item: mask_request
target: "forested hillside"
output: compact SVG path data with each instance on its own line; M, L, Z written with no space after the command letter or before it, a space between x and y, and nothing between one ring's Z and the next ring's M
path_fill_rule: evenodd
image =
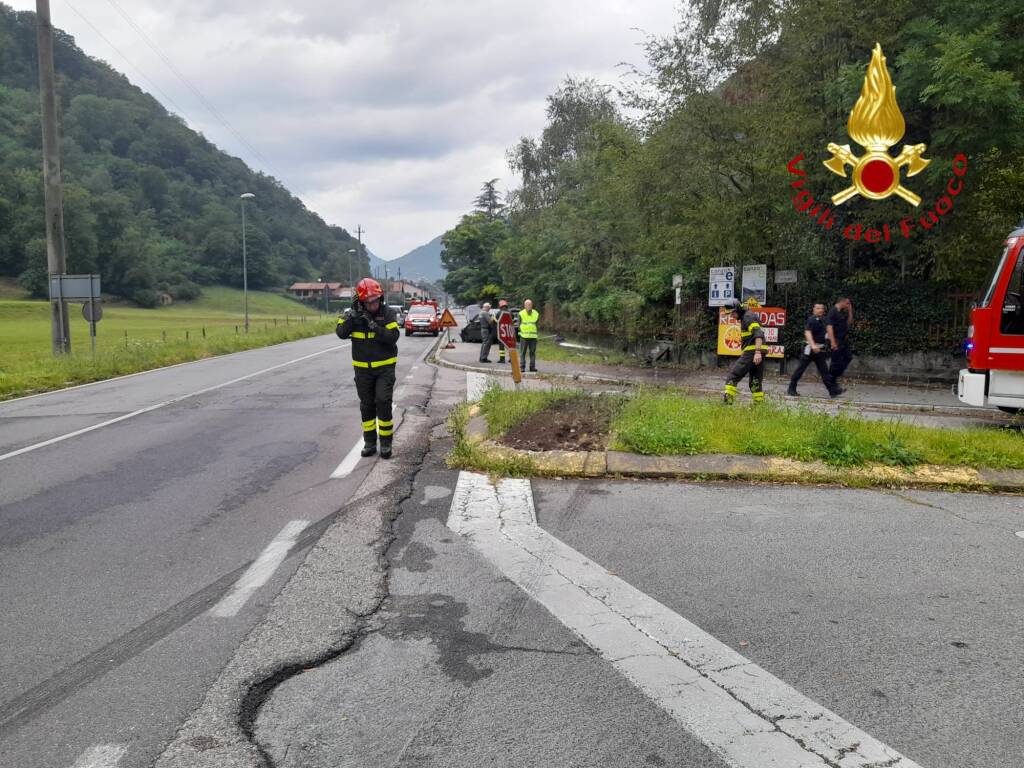
M248 203L248 285L255 288L279 287L297 279L348 277L348 250L358 244L343 228L329 226L273 178L251 170L240 160L225 154L106 64L82 53L71 37L58 31L55 42L69 272L99 272L105 289L147 306L155 303L161 290L184 299L198 294L201 284L242 285L239 194L252 191L257 197ZM35 16L0 5L0 276L19 276L28 287L44 292L46 264ZM367 273L365 250L361 262L354 272Z
M856 7L838 0L755 2L696 0L687 6L675 31L648 39L647 61L624 92L592 82L570 80L548 99L548 125L538 138L525 138L509 151L510 165L524 180L502 209L480 207L445 236L448 288L466 301L503 293L557 303L563 313L617 332L664 328L673 315L672 274L684 274L684 296L705 298L708 266L767 263L770 269L798 269L801 281L792 295L800 300L833 300L838 292L851 293L873 308L863 316L878 332L871 343L884 353L925 346L926 327L951 321L947 295L978 290L999 251L1000 242L1024 213L1024 50L1020 43L1024 6L1019 0L913 2L909 0L867 0ZM895 157L903 144L927 143L928 169L903 183L924 198L918 209L896 196L879 202L858 198L834 207L829 198L849 183L824 168L830 141L864 152L847 134L847 119L858 97L875 42L882 44L907 132L890 154ZM944 193L958 152L969 158L962 192L929 230L918 222ZM912 237L874 243L843 237L847 225L896 229L905 216L915 223ZM789 185L798 179L822 206L834 209L834 225L827 229L793 203L801 192ZM786 165L800 154L806 177L791 175Z

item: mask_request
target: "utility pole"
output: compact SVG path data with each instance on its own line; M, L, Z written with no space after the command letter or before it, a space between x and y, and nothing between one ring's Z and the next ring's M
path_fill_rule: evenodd
M37 0L37 39L42 120L43 164L48 275L66 273L66 252L62 200L62 184L57 121L53 43L53 33L48 0ZM51 327L52 349L54 355L69 354L71 349L67 304L62 298L54 300L51 296Z
M359 245L358 246L358 252L357 256L361 259L362 251L361 235L366 231L362 229L361 225L357 225L357 236Z
M249 330L248 294L247 285L247 256L246 233L245 200L256 198L253 193L243 193L240 198L242 225L243 265L243 282L244 308L245 322L244 320L245 333L248 334Z

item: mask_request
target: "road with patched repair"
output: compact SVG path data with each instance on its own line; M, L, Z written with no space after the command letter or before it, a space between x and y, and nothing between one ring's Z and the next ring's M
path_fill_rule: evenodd
M448 414L467 397L467 374L419 360L434 340L402 338L395 460L354 461L360 426L345 345L324 337L0 405L0 584L8 617L1 630L0 766L189 768L388 766L589 766L1004 768L1024 754L1024 687L1016 648L1024 631L1024 507L1012 496L667 481L495 479L449 468Z

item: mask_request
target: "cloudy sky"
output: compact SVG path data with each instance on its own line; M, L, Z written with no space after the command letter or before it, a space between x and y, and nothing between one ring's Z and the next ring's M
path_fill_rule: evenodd
M71 33L86 52L111 64L222 148L279 179L329 222L353 230L362 223L369 248L383 258L394 258L448 230L469 207L483 180L499 176L504 189L515 185L503 154L521 135L537 135L544 125L544 99L566 75L591 76L612 84L621 78L620 61L641 64L643 32L666 34L678 16L677 0L297 0L289 4L264 0L51 0L54 25ZM34 0L4 0L18 9L34 10ZM230 128L213 115L211 105Z

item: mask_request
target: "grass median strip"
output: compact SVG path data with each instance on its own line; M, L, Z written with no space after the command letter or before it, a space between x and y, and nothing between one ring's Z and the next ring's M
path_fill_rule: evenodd
M728 407L711 399L694 397L679 389L640 389L627 399L613 395L597 395L611 414L608 439L609 450L655 457L714 455L774 457L802 462L819 462L835 469L883 467L899 470L933 467L999 470L1024 470L1024 434L1018 429L994 426L964 430L947 430L903 424L899 420L871 421L849 414L832 415L807 408L770 404ZM488 437L499 442L513 427L529 425L534 431L559 429L558 415L567 411L565 404L575 398L595 398L574 391L524 392L490 389L479 407L488 424ZM486 448L457 442L453 465L509 474L529 474L529 453L523 453L519 462L508 449L492 450L488 458ZM460 423L456 420L452 428L458 439ZM879 470L879 481L890 475Z
M997 427L960 430L947 430L903 424L899 420L871 421L847 414L835 416L810 409L771 404L726 407L716 401L689 396L679 389L642 390L628 403L612 426L612 448L647 455L686 455L712 453L777 456L804 461L821 461L834 466L862 466L873 463L908 467L925 464L1004 469L1024 469L1024 435L1018 430Z

